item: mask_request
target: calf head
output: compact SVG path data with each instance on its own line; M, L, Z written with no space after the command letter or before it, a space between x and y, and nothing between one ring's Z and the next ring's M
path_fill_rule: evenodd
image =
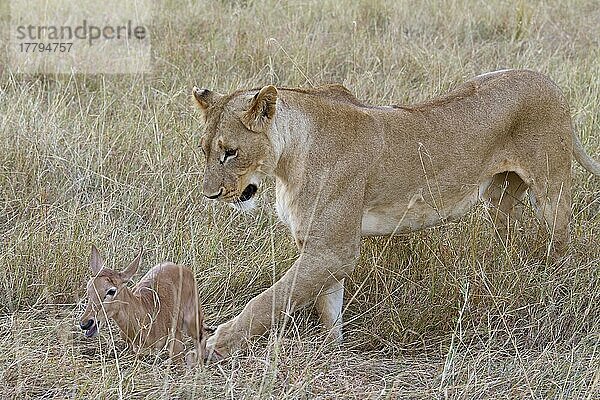
M122 300L124 292L129 290L126 286L138 269L141 257L141 251L125 270L119 272L104 267L104 262L99 252L96 247L92 245L89 265L92 275L87 284L87 297L88 301L86 309L80 320L80 328L85 331L85 337L95 337L98 333L99 326L105 324L107 320L119 313L124 311L128 304Z

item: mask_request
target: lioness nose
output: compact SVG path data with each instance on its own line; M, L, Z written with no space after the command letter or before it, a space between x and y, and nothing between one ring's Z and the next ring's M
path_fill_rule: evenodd
M209 199L216 199L221 196L223 192L223 188L221 187L218 193L215 194L211 194L203 193L205 197L207 197Z
M89 319L85 324L82 322L79 323L80 327L82 330L86 330L90 328L93 324L94 323L93 319Z

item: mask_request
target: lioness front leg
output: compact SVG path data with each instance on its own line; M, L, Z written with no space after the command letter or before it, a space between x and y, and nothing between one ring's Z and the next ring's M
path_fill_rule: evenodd
M239 315L218 327L214 335L207 340L207 352L209 357L226 357L240 345L247 338L262 334L285 315L291 313L298 308L311 304L325 288L330 288L342 281L353 270L357 257L356 253L323 251L319 256L306 253L302 254L286 274L272 286L251 300ZM331 295L339 296L338 292ZM339 334L341 337L341 325Z
M344 279L342 279L334 282L329 288L325 288L322 293L318 295L315 306L321 322L327 331L328 339L340 345L343 339L342 330L343 321L342 318L342 312L344 289Z

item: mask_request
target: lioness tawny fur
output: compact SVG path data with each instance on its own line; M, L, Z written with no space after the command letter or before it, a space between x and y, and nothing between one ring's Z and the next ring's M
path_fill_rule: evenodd
M571 164L572 156L590 172L600 176L600 165L588 156L573 131L568 104L558 87L544 75L529 70L504 70L478 76L446 94L417 105L381 107L365 105L339 84L310 89L265 87L222 95L210 90L194 88L193 93L205 119L204 133L201 142L206 161L203 190L206 197L230 203L239 208L249 208L264 176L275 177L277 210L281 219L289 226L300 253L292 267L272 286L251 300L237 317L220 325L208 342L208 350L225 356L246 338L264 332L283 315L313 302L332 338L342 340L341 319L344 278L353 271L359 254L361 236L396 234L424 228L460 218L478 201L484 200L496 207L499 228L518 215L518 206L528 192L538 216L550 234L551 247L562 250L568 242L571 198Z

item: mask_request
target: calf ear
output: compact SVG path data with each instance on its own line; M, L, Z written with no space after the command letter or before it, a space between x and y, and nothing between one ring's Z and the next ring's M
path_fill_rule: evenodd
M97 275L102 268L104 264L104 261L95 245L92 244L89 265L91 271L93 275Z
M194 86L192 92L198 106L205 115L207 110L214 105L217 101L223 97L221 94L212 91L207 89L202 89Z
M139 267L141 258L143 251L143 249L141 249L136 257L129 265L125 270L120 273L120 275L123 280L124 281L130 281L137 271Z
M264 131L272 120L275 114L278 91L273 85L269 85L262 88L254 97L251 101L249 109L244 114L242 117L242 121L248 129L257 132L264 132Z

